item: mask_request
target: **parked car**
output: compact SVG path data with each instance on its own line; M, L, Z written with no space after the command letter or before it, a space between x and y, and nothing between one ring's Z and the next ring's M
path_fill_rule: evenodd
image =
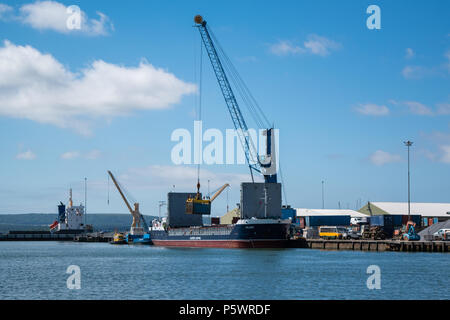
M368 218L366 217L352 217L351 220L350 219L352 225L366 224L369 223Z
M450 240L450 229L441 229L439 230L433 234L433 239L436 240Z
M348 228L347 235L347 239L352 239L356 240L361 238L361 233L359 233L351 228Z

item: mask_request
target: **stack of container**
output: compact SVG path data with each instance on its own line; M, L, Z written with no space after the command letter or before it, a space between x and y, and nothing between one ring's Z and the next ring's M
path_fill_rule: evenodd
M305 216L304 219L304 223L306 227L332 226L349 226L350 224L350 219L351 219L350 215L346 216L342 215L343 216L332 215L334 216L327 216L323 215L325 216Z
M408 221L412 221L417 225L415 226L421 226L421 215L410 215L410 219L408 220L408 215L393 215L393 219L394 227L401 227L404 225L406 225Z
M410 215L410 219L408 220L408 215L378 215L370 217L370 226L378 226L383 227L384 231L390 236L393 236L394 229L399 228L407 224L408 221L412 221L416 224L417 228L421 226L421 215Z
M283 219L291 219L291 220L293 224L298 224L299 222L296 215L296 210L292 208L289 206L283 206L281 210L282 218Z

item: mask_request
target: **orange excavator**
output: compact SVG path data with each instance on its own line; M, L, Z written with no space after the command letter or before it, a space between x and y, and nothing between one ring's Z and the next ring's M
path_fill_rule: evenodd
M415 230L416 225L417 224L412 221L408 221L404 227L400 229L395 230L394 233L394 238L396 239L410 241L419 241L421 236L417 234Z

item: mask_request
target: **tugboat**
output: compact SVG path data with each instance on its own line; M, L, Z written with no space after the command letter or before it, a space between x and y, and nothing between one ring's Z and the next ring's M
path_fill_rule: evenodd
M123 233L120 233L116 232L113 237L113 240L109 243L113 244L117 244L115 245L122 244L127 244L127 242Z

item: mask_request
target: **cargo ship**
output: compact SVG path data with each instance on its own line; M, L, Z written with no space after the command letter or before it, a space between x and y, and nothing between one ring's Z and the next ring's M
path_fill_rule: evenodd
M92 231L92 226L85 226L84 222L85 212L85 207L81 204L78 206L73 205L72 194L72 189L70 189L69 194L69 203L67 207L61 201L58 207L58 219L53 222L49 227L51 233L57 233L76 234L83 233L87 231Z
M205 247L228 248L280 248L287 247L289 239L289 232L290 220L272 219L239 219L236 224L230 225L217 225L193 227L185 227L169 228L164 217L162 221L154 220L150 229L150 236L154 245L158 246L181 247Z
M207 247L230 248L279 248L288 246L290 235L291 219L282 219L281 210L281 183L241 183L241 201L239 205L239 218L235 224L221 224L203 225L203 214L193 214L186 210L186 200L191 198L197 194L169 192L167 203L167 217L153 220L149 230L151 240L154 245L159 246L182 247Z

